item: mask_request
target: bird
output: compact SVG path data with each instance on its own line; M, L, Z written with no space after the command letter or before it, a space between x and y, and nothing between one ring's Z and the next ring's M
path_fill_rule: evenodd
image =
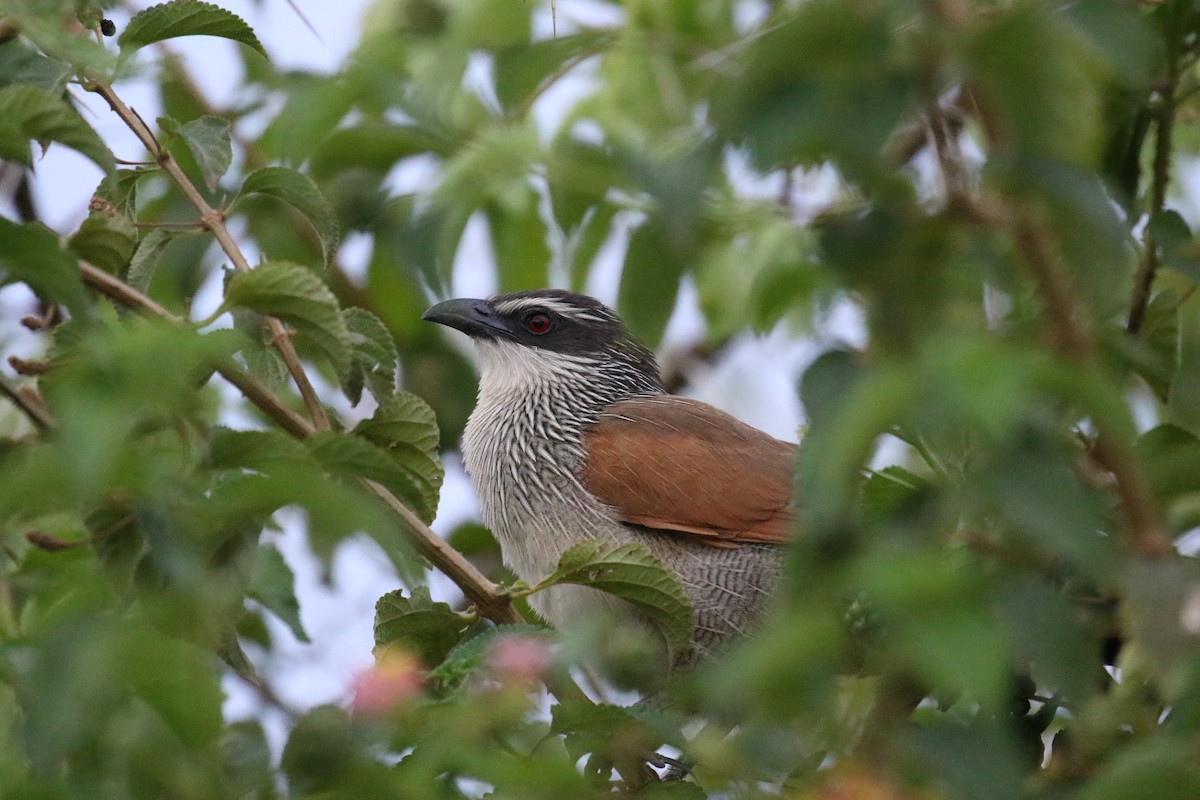
M692 609L693 627L689 645L675 656L673 667L693 664L716 653L754 629L768 607L780 577L783 549L799 524L792 488L796 445L775 438L704 402L667 393L652 352L633 337L615 312L593 297L554 288L503 293L486 299L460 298L437 303L423 314L423 319L463 332L474 342L480 374L477 401L464 430L462 448L465 469L478 497L482 520L498 540L504 562L519 579L531 585L553 572L564 550L594 538L615 545L639 543L678 578ZM604 610L636 618L636 610L615 596L583 585L556 585L530 595L530 606L553 627L566 631L584 615Z

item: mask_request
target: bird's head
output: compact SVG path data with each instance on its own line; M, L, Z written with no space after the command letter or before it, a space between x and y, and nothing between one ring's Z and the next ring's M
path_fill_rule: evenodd
M631 336L617 315L602 303L590 297L561 290L542 289L501 294L487 299L453 299L438 304L425 311L423 319L457 329L470 336L476 345L483 381L523 387L568 379L581 379L621 394L641 394L662 392L661 380L652 353Z

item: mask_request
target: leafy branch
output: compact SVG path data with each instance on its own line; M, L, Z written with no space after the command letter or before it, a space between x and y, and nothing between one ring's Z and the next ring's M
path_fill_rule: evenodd
M107 82L99 79L89 79L85 87L101 96L144 145L154 160L166 173L200 215L200 224L212 234L235 268L241 272L249 272L252 268L226 226L224 213L212 207L189 180L169 151L162 147L155 135L137 113L124 103ZM317 430L330 430L330 423L322 403L306 374L286 328L277 318L268 317L267 322L271 335L271 342L278 350L302 397Z
M489 580L467 559L433 531L389 490L374 480L360 479L361 483L382 501L406 526L419 553L450 578L479 609L481 613L498 623L514 623L523 621L521 616L495 584ZM224 359L212 364L213 368L240 391L251 402L295 438L302 439L319 432L317 428L290 408L265 385L232 361ZM183 325L184 321L147 296L115 277L86 262L80 262L80 275L86 284L118 303L149 317L156 318L172 324Z

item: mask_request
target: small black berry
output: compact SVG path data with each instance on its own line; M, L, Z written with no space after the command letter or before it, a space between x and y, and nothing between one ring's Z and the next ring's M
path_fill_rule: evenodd
M100 23L100 31L105 37L110 37L116 34L116 25L111 19L102 19Z

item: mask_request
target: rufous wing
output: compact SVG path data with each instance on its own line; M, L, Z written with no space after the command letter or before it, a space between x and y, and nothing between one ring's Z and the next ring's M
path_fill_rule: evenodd
M741 543L781 543L791 539L797 519L791 501L796 446L776 439L707 404L684 398L665 395L630 399L613 404L586 431L587 460L582 477L585 488L614 509L623 522L661 530L691 534L708 545L731 547Z

